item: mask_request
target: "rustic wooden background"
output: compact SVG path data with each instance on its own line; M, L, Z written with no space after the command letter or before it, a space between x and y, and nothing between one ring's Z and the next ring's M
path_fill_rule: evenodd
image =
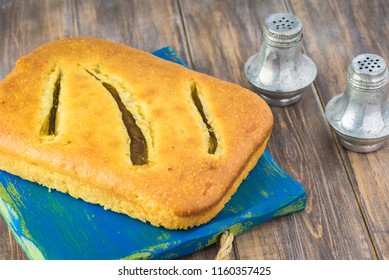
M359 154L345 150L338 143L325 120L324 107L330 99L344 90L346 79L346 69L354 56L363 53L376 53L387 59L389 55L389 1L383 0L326 0L197 0L136 0L132 1L62 0L0 0L0 78L4 77L13 67L18 58L42 44L55 39L73 36L99 37L122 43L147 51L151 51L167 45L173 46L184 60L196 70L252 89L242 73L243 66L248 57L257 52L262 41L261 28L264 18L272 13L286 11L294 13L302 20L304 27L304 51L317 63L318 75L314 84L304 92L303 97L297 104L287 107L272 107L275 120L274 130L268 146L271 155L282 168L307 188L307 206L304 211L268 222L236 237L231 257L237 259L389 259L389 143L375 153ZM0 217L0 259L26 259L25 255L16 243L4 221ZM218 250L218 246L214 245L182 259L214 259Z

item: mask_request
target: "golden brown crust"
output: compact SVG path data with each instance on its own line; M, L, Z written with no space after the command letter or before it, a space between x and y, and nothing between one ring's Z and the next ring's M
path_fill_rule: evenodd
M243 88L185 68L177 64L165 61L147 53L118 44L98 39L72 38L48 43L19 60L15 68L0 84L0 168L25 178L119 212L169 228L185 228L205 223L218 213L253 167L261 154L270 135L273 122L271 111L264 101L255 94ZM129 146L131 138L126 130L119 106L107 88L108 83L118 91L122 103L133 116L145 139L148 153L148 163L139 165L133 163ZM53 93L60 75L60 87L54 134L48 133L45 124L53 102ZM217 149L213 152L209 151L209 140L212 132L217 140ZM193 98L194 90L198 96L205 116L205 122Z

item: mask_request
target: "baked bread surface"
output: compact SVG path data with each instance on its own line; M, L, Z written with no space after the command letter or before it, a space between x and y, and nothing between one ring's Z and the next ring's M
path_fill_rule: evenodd
M193 227L209 221L221 210L256 163L263 151L271 132L273 121L271 111L265 102L255 94L241 87L188 69L127 46L99 39L83 38L72 38L55 41L44 45L17 61L15 68L0 83L0 169L84 200L153 224L172 229ZM136 124L127 124L131 115Z

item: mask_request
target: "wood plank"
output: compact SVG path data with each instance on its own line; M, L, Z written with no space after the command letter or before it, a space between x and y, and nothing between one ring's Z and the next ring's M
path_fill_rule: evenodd
M20 247L15 240L12 234L7 225L2 217L0 217L0 260L2 259L11 260L24 259L28 259L26 255L21 249Z
M362 1L352 0L346 1L290 0L290 5L295 13L304 21L306 49L319 66L319 73L316 86L325 105L331 98L344 90L346 83L346 70L354 56L364 53L374 53L380 55L389 63L389 31L388 27L389 7L387 1L383 0ZM354 190L362 209L379 258L389 259L389 225L387 215L389 208L389 141L386 141L385 147L376 152L367 154L359 154L340 148L353 182Z
M66 1L55 0L55 1L46 0L42 1L7 1L3 0L1 4L0 15L0 35L2 39L2 43L0 46L1 63L0 78L3 78L14 66L16 60L44 43L60 38L71 36L73 31L72 24L72 19L70 7Z
M187 62L190 63L184 30L182 24L180 10L177 1L171 0L156 1L150 0L145 1L141 0L131 1L77 1L74 6L75 16L75 24L78 36L88 36L98 37L126 44L130 46L150 52L167 45L171 46L177 50L179 55ZM192 255L183 257L187 259L213 259L217 253L217 244Z
M304 92L302 100L293 106L283 108L272 107L275 120L274 130L268 148L275 159L286 171L306 187L308 199L305 211L266 223L236 238L235 248L238 259L372 259L376 257L366 228L345 169L329 128L325 120L323 111L314 89L310 88ZM181 4L189 41L190 50L195 69L238 84L251 88L243 74L243 66L246 60L259 49L262 39L260 35L261 25L265 17L275 12L285 11L285 5L280 1L189 1L181 0Z
M70 6L67 1L55 0L35 1L31 0L27 1L5 1L0 1L0 37L3 41L0 45L0 80L12 70L17 59L34 49L40 45L55 39L72 35L73 30L72 25L72 19ZM0 217L0 259L25 259L27 258L16 242L2 217Z
M144 1L140 0L130 1L107 1L100 0L96 1L75 1L74 8L76 21L75 23L77 36L82 36L102 38L109 40L126 44L135 48L150 52L168 45L176 49L178 53L184 60L188 61L185 35L183 31L179 9L176 1L172 0L154 1L150 0Z

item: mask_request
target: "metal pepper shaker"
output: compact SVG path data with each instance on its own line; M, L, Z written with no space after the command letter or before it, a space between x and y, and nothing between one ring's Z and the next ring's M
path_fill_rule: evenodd
M352 151L364 153L371 152L377 150L383 146L385 141L389 136L389 100L387 96L389 75L385 60L381 57L375 54L361 54L354 58L348 68L347 75L347 84L344 93L336 96L331 99L326 106L326 117L330 125L336 134L342 146Z
M273 14L266 18L262 29L263 41L260 51L249 58L245 64L244 68L244 72L247 78L250 82L269 105L280 106L286 106L296 103L301 97L302 91L312 83L316 77L317 73L317 69L315 63L308 57L302 53L301 44L303 38L302 27L302 23L298 17L289 13L279 13Z

